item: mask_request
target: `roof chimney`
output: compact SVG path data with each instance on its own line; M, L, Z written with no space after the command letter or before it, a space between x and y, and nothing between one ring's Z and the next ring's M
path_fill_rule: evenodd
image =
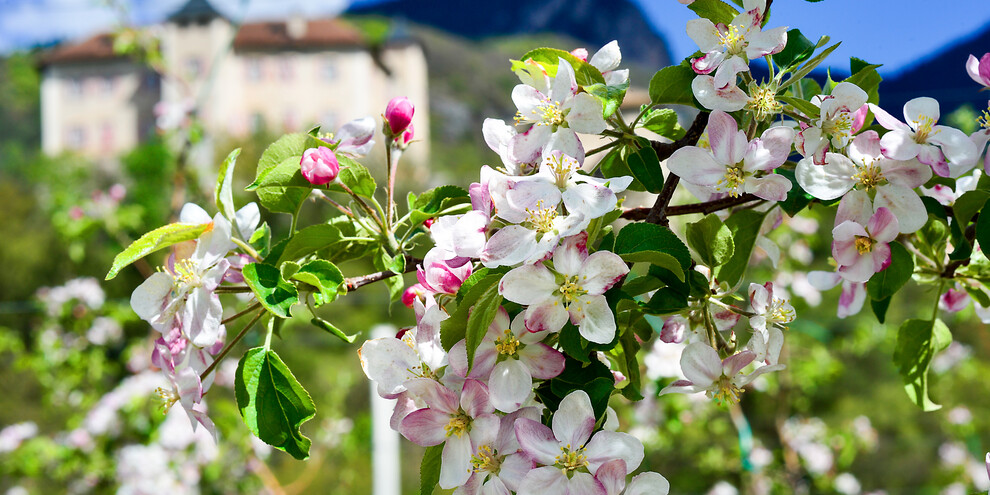
M298 39L302 37L306 34L307 26L307 21L301 14L294 14L287 20L286 25L287 33L291 39Z

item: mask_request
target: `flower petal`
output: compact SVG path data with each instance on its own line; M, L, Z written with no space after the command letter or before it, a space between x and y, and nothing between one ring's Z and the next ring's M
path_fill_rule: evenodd
M639 467L644 457L644 446L637 438L625 433L608 431L603 430L596 433L586 447L589 465L589 471L596 472L606 462L613 459L621 459L625 462L626 474L631 473Z
M552 430L539 422L528 418L520 418L515 421L514 427L517 439L522 450L534 460L542 464L553 465L556 457L560 454L560 443L555 437Z
M578 325L580 335L591 342L603 344L611 342L615 337L616 325L612 311L603 295L586 295L571 304L568 308L572 322Z
M595 428L595 414L588 394L582 390L577 390L570 393L562 399L559 406L552 419L552 429L556 438L561 445L570 445L575 449L586 444Z
M695 385L702 388L706 388L721 376L722 368L722 363L716 351L704 343L696 342L685 347L681 355L680 361L681 369L687 379Z
M496 364L489 379L490 401L497 410L508 413L518 410L531 394L533 387L533 380L528 367L519 360L509 359Z

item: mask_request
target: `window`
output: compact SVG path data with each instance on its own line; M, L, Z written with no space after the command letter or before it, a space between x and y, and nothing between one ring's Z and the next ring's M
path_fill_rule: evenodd
M256 82L262 80L262 64L260 58L256 57L251 57L246 59L245 64L245 78L249 81Z
M68 130L67 139L67 145L69 149L76 149L74 150L82 149L85 145L85 130L80 126L73 126Z
M321 77L324 81L332 81L337 78L337 64L336 57L332 56L326 56L323 60L320 71Z

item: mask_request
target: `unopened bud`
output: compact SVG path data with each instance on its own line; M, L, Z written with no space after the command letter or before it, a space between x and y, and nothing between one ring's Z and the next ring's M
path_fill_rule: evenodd
M660 332L660 340L666 343L681 343L684 339L687 328L687 320L681 316L672 316L665 321Z
M405 97L395 97L388 104L385 113L385 118L393 136L400 136L409 126L413 117L415 109L412 103Z
M587 62L589 54L586 48L576 48L569 53L582 61Z
M304 153L300 163L302 174L306 180L315 185L323 185L333 181L337 176L339 172L339 165L336 157L333 151L326 147L320 146L321 147L307 149Z

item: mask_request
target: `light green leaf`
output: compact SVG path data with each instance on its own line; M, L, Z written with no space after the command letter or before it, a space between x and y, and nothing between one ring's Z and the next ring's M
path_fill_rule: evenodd
M669 108L651 109L642 120L640 126L661 136L675 141L681 138L686 134L686 130L679 124L677 112Z
M670 254L658 251L648 250L622 254L620 256L623 261L632 263L645 262L670 270L678 279L683 281L685 276L680 264L676 258Z
M793 84L805 76L823 62L831 52L838 48L841 42L828 47L824 50L804 64L801 68L796 71L785 81L777 89L782 90ZM821 46L828 41L828 36L823 36L820 40L817 46Z
M442 460L443 444L426 448L421 462L420 475L420 495L432 495L435 489L439 485L440 471Z
M778 100L793 107L806 116L814 119L819 117L821 113L820 108L809 101L800 98L788 96L778 96Z
M603 117L607 119L612 116L621 105L630 83L626 82L621 85L613 86L608 86L602 83L598 83L585 86L585 91L598 99L603 104Z
M242 150L238 147L228 155L221 165L215 190L215 202L219 211L229 220L233 222L236 209L234 205L232 191L232 185L236 160Z
M929 398L928 373L931 361L935 354L946 348L951 343L952 337L948 328L940 319L930 320L911 319L904 322L898 330L897 342L894 354L894 361L897 366L905 384L905 389L910 399L925 411L931 411L939 409L941 405L935 403Z
M248 241L251 246L263 257L267 256L270 250L271 244L272 232L267 222L263 222L261 226L257 228Z
M732 234L734 248L732 257L717 271L717 277L720 282L726 282L729 287L733 287L742 279L748 266L766 212L761 212L754 210L748 209L735 212L724 222Z
M173 223L158 228L145 234L131 244L123 251L116 256L108 273L105 280L111 280L118 274L121 269L142 258L156 251L184 241L196 239L212 226L212 223L203 224Z
M338 228L332 225L326 224L319 224L309 226L298 231L289 239L278 261L289 261L301 259L341 241L342 235Z
M465 341L468 365L469 372L473 365L473 361L476 350L489 328L497 313L503 299L502 295L498 292L498 285L497 283L490 286L481 296L471 312L467 324L465 336Z
M617 235L613 251L627 261L648 261L669 270L681 281L685 281L685 271L690 267L691 257L687 247L680 240L669 228L653 224L643 223L633 223L622 228ZM672 265L669 259L657 255L666 255L672 257L677 263Z
M359 334L348 335L338 328L329 322L321 318L315 316L311 319L311 323L315 326L337 337L349 344L353 344Z
M295 214L313 189L313 185L302 176L300 166L300 157L293 156L287 158L277 165L269 170L252 185L262 205L273 213L282 213Z
M316 408L310 396L274 351L260 347L249 350L239 361L235 377L235 395L239 410L249 430L264 442L291 455L297 459L302 460L308 458L311 441L300 432L301 425L315 416Z
M735 8L720 0L696 0L687 6L688 8L696 13L700 17L710 19L715 25L720 23L728 25L739 13Z
M297 133L284 135L267 148L262 154L259 160L257 169L255 182L247 187L246 190L254 190L261 179L270 171L287 159L291 157L296 157L298 163L309 144L317 144L310 137L305 134Z
M291 278L310 285L319 290L314 294L315 307L334 301L339 294L346 293L346 287L343 275L337 267L331 262L317 259L305 264L294 273Z
M290 307L299 302L297 289L291 284L283 280L279 268L268 264L260 263L250 263L245 265L242 271L246 284L250 287L258 300L268 311L281 318L291 318Z
M687 224L686 235L688 246L696 252L706 266L713 268L720 266L728 262L734 253L734 245L731 230L714 214L708 214L700 221Z
M373 199L377 185L374 179L366 167L358 162L342 155L337 155L338 162L341 168L340 172L336 181L329 185L329 189L334 191L343 192L344 190L337 183L337 181L345 185L353 191L356 195L371 199Z
M653 104L679 104L693 106L694 102L693 91L691 86L692 82L697 75L690 66L678 65L664 68L657 72L651 79L649 87L649 94Z
M577 83L582 86L588 86L597 83L605 84L604 78L599 70L590 64L579 59L567 51L553 48L537 48L528 52L521 57L521 61L525 62L526 60L531 59L541 64L547 72L550 77L555 78L560 58L562 58L570 64L574 70ZM517 61L513 61L513 71L520 67L525 67L524 63Z

